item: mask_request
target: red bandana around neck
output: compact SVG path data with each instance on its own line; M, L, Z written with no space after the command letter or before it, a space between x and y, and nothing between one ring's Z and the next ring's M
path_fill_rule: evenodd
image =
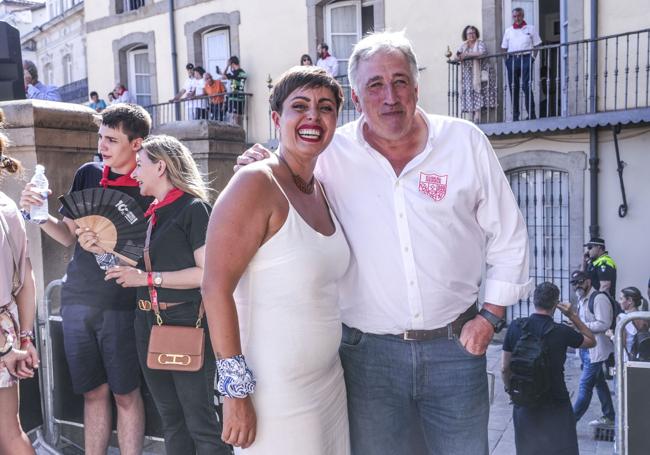
M176 201L178 199L185 193L181 190L177 188L173 188L173 189L169 191L162 201L159 202L157 199L152 202L149 207L145 213L145 217L151 216L150 221L154 227L157 221L156 210L157 210Z
M330 53L326 51L324 56L320 58L322 58L322 60L324 60L331 56L331 54Z
M133 170L124 175L121 176L114 180L109 179L110 170L109 166L104 165L103 170L102 177L100 181L100 186L106 188L110 186L129 187L138 187L138 182L130 176Z
M519 24L516 22L513 23L513 28L516 29L520 29L527 25L526 21L524 20L520 23L522 24Z

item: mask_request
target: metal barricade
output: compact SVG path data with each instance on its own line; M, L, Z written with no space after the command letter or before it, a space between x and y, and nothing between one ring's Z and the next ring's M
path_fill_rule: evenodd
M623 315L617 325L615 331L616 395L617 404L616 415L615 452L619 455L634 455L647 454L650 446L650 432L648 432L648 422L650 422L650 393L648 393L648 384L650 384L650 362L642 362L630 360L626 362L624 357L625 347L623 337L625 326L635 320L641 320L650 321L650 311L639 311Z

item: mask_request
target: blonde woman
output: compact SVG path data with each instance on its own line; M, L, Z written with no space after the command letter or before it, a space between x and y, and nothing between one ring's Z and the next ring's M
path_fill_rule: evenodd
M32 330L35 314L35 287L33 274L27 251L27 241L24 222L14 202L0 190L0 387L0 454L22 455L35 453L28 438L22 430L18 414L19 407L18 380L31 377L38 366L37 352L33 344L33 334ZM8 143L5 136L0 133L0 174L8 173L13 174L21 170L20 162L4 154ZM0 109L0 126L3 121L3 113Z
M106 274L106 280L114 279L124 287L137 287L138 309L135 320L136 340L138 355L145 380L150 390L162 419L166 450L167 455L202 454L229 454L230 450L220 439L221 427L216 417L214 404L215 357L206 333L204 366L197 372L162 371L149 369L146 360L150 333L156 316L146 303L150 300L147 284L150 279L156 288L159 302L165 302L166 309L160 311L164 325L195 326L201 300L200 286L203 274L206 231L211 210L208 200L208 190L188 149L173 137L161 135L147 137L137 155L137 165L131 176L139 183L141 195L156 197L147 212L153 226L149 247L152 272L144 272L144 260L139 261L138 268L119 266L109 269Z

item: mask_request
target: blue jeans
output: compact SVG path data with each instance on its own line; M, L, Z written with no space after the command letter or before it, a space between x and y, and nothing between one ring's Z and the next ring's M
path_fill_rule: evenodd
M525 106L530 119L535 119L534 104L533 88L531 84L531 68L533 60L531 54L513 55L507 57L505 62L506 66L508 82L512 98L513 108L513 121L519 120L520 114L520 90L524 95Z
M582 371L577 399L573 406L574 413L576 417L576 420L580 420L587 410L591 401L594 387L595 387L600 401L603 415L613 421L615 414L609 388L606 381L603 369L603 362L590 362L589 349L580 349L580 356L582 364Z
M482 455L488 453L488 431L489 403L485 356L472 355L462 347L456 337L444 337L422 342L405 341L394 335L372 335L344 325L340 352L347 390L352 455L393 455L397 454L422 455Z

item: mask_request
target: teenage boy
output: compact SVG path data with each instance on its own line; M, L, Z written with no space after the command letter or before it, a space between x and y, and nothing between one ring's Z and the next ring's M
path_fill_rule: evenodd
M123 288L113 280L105 281L105 269L115 261L112 255L92 254L101 251L94 247L94 233L79 230L69 214L61 207L62 221L52 216L40 226L45 233L66 247L76 243L73 258L67 269L67 279L61 292L64 345L73 385L74 391L84 396L84 423L85 453L89 455L103 455L107 451L112 425L111 392L117 405L117 425L119 446L123 455L139 455L142 451L144 431L144 409L140 389L140 371L136 352L134 328L135 288ZM99 129L98 148L104 163L93 162L85 164L77 170L70 192L91 188L110 188L124 192L136 200L145 211L152 199L140 196L138 185L130 176L136 165L136 154L151 128L151 117L141 106L120 103L110 106L101 113L102 122ZM29 221L29 210L32 205L42 205L42 198L28 183L22 193L20 203L24 217Z

